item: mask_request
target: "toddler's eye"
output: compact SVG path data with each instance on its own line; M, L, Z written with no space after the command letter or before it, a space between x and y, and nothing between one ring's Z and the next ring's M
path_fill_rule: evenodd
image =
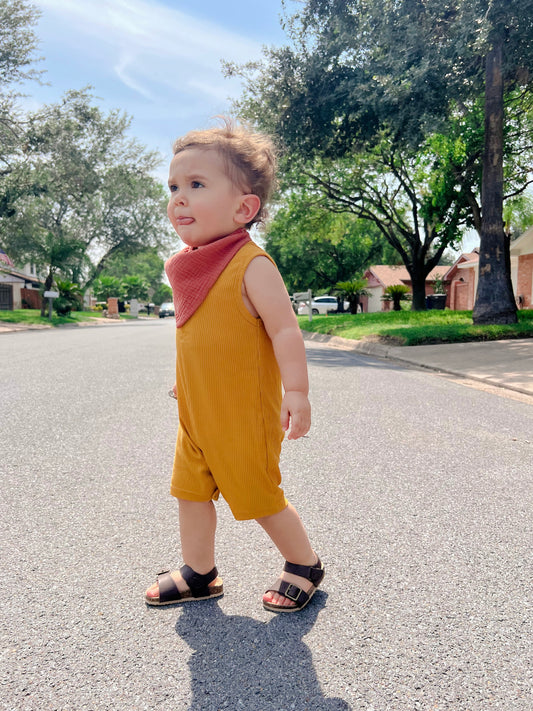
M201 182L197 181L192 181L191 186L193 189L197 189L198 188L203 187L203 185Z
M169 189L171 193L175 192L177 190L177 186L175 185L169 185Z

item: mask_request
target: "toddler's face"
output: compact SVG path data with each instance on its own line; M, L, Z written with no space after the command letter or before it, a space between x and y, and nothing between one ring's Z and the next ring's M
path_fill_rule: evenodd
M246 224L248 220L241 214L242 201L244 194L226 175L223 159L215 149L189 148L173 156L170 167L168 184L171 192L167 209L167 213L172 225L183 242L189 246L196 247L207 244L227 235Z

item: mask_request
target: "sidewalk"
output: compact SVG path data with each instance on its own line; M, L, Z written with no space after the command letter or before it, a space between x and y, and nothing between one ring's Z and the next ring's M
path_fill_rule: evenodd
M369 341L351 341L343 338L308 332L304 332L305 340L325 343L333 347L406 363L467 379L478 381L533 396L533 339L522 339L419 346L390 346Z

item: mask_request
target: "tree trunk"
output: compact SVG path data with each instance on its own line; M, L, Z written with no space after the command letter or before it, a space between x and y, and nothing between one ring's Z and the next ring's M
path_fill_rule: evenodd
M511 279L509 240L504 231L503 212L503 124L504 116L502 67L503 51L503 41L498 37L486 57L485 76L485 121L484 150L482 172L482 206L478 285L473 314L474 324L509 324L517 322L517 311Z
M411 310L416 311L422 311L426 310L425 293L425 285L424 262L420 263L422 264L414 265L410 272L412 284L412 303Z
M43 292L51 290L53 284L53 280L54 274L52 269L50 269L45 281L44 285ZM48 304L48 300L43 295L41 298L41 309L40 316L44 318L47 314Z

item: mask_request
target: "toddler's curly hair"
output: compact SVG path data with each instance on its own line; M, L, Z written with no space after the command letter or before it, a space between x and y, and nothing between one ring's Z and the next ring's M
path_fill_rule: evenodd
M246 225L247 229L255 223L265 222L266 214L266 205L276 187L277 156L275 147L269 136L255 132L227 117L218 117L224 125L204 130L194 130L177 139L173 146L174 155L190 148L214 149L222 156L229 179L240 189L247 193L252 193L260 197L261 207L256 216Z

